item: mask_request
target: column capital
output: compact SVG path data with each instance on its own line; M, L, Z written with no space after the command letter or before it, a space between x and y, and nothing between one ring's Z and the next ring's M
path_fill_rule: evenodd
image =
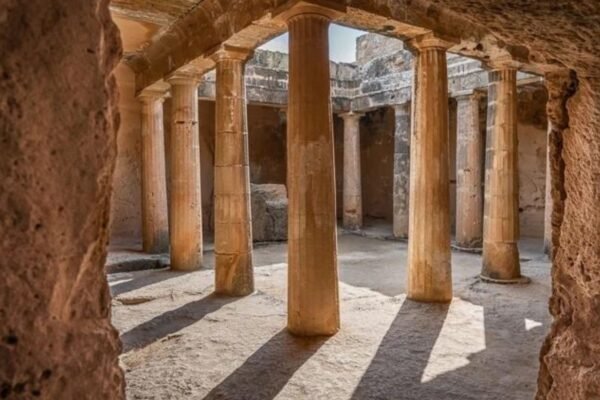
M350 111L348 112L338 114L339 117L345 120L348 119L359 119L365 115L367 113L361 112Z
M484 89L478 90L480 89L473 89L475 90L471 90L456 92L454 96L452 96L456 101L460 101L479 100L488 96Z
M288 21L293 18L300 15L314 15L333 20L338 18L347 12L347 7L336 1L330 0L291 0L276 9L271 13L273 17L287 22Z
M165 77L165 81L169 83L171 86L178 85L196 85L196 86L200 83L202 76L197 73L183 70L179 70Z
M460 42L457 39L445 36L442 36L434 32L430 32L413 38L407 42L407 47L411 50L415 50L420 51L428 49L441 49L446 50Z
M226 44L223 44L218 46L209 53L213 61L217 62L225 60L235 60L239 61L244 62L253 56L254 52L252 49L248 49L243 47L234 46Z
M141 91L137 96L138 100L143 103L150 103L156 101L164 102L165 98L167 95L168 91L163 89L146 88Z
M515 60L509 55L505 55L490 59L485 65L489 69L493 71L496 70L517 70L521 67L521 63Z

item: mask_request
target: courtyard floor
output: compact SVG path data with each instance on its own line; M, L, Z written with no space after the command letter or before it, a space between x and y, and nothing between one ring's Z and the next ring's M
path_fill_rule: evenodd
M290 336L286 330L286 247L284 243L260 244L254 251L256 293L243 298L225 298L212 295L214 258L209 246L205 254L206 269L190 273L176 273L159 267L165 263L164 257L149 258L137 252L117 247L109 256L109 263L117 265L108 276L113 296L113 322L120 332L123 345L122 366L125 371L128 399L226 399L230 400L311 399L409 399L430 400L532 399L535 393L539 350L549 327L550 263L541 252L542 243L538 240L523 240L521 244L522 273L532 279L529 285L497 285L482 283L478 278L481 260L480 255L453 252L454 300L448 305L415 303L405 298L407 243L342 233L339 238L339 266L342 328L338 334L330 338L301 339ZM141 269L144 262L156 269L124 272L129 264Z

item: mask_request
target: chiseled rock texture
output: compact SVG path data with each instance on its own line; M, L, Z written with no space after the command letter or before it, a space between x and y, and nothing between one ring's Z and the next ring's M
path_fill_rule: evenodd
M600 221L600 210L598 206L598 189L600 181L600 77L578 79L574 74L562 76L554 74L546 77L549 95L548 115L553 127L549 137L552 175L552 196L554 204L552 220L553 293L550 304L550 310L555 319L550 333L542 349L537 399L600 399L600 291L600 233L597 228Z
M286 186L279 184L251 184L252 229L253 240L257 242L266 241L282 241L287 239L287 217L288 203Z
M111 72L120 56L120 39L108 11L108 0L89 0L76 4L58 0L5 0L0 3L0 176L0 347L0 398L17 399L124 399L122 372L117 360L121 347L117 334L110 322L110 297L104 270L108 232L109 204L116 149L115 129L118 124L117 93Z

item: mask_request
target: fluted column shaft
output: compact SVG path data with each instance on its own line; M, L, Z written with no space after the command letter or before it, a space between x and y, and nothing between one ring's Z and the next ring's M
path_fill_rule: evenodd
M330 20L326 15L311 12L294 14L287 19L289 30L289 84L287 149L288 159L288 192L289 196L288 223L288 328L292 333L302 335L332 335L339 329L339 313L336 234L334 153L330 83L328 32Z
M520 278L519 254L517 244L519 236L518 178L517 100L516 69L509 67L502 67L489 73L487 128L485 186L484 235L482 277L488 280L509 282Z
M142 228L143 250L148 253L163 253L169 251L169 236L167 210L167 199L165 165L165 154L163 112L164 92L144 91L139 97L142 107L141 133L142 137Z
M481 96L478 92L468 95L457 97L457 122L458 126L456 167L457 173L456 225L456 242L458 246L465 248L478 248L482 246L483 223L483 170L485 153L484 152L484 137L480 130L479 107Z
M443 302L450 301L452 296L450 233L449 165L448 90L446 54L446 47L439 41L433 38L411 43L415 49L413 96L413 127L411 136L410 175L410 201L408 255L408 297L414 300L433 302Z
M216 93L215 178L215 217L215 292L240 297L252 293L254 289L252 254L252 240L248 140L244 70L244 65L251 52L240 49L234 50L219 50L213 58L216 62Z
M202 263L202 224L200 162L198 119L198 99L197 90L198 80L192 77L182 76L174 76L168 80L172 87L172 120L170 136L170 155L169 159L170 181L169 212L170 224L171 268L177 270L194 270L200 268Z
M394 157L393 196L393 233L396 238L407 239L409 230L409 205L410 153L411 111L411 103L409 102L403 104L395 105Z
M361 169L360 138L360 119L363 114L353 113L347 113L340 116L344 119L344 142L343 161L344 165L343 174L343 224L344 228L353 230L361 228L363 223L362 200Z

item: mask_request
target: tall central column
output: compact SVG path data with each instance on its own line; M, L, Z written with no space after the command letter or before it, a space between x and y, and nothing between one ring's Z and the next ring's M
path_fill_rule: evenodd
M486 155L484 227L483 262L481 277L488 281L506 283L520 282L524 280L521 276L517 243L519 236L519 215L518 202L519 190L517 161L518 151L517 126L517 103L516 68L508 66L501 66L489 73Z
M171 260L171 268L177 270L191 270L200 269L202 262L202 222L200 172L200 153L199 149L197 77L179 74L170 77L168 81L172 87L172 119L170 136L169 179L169 205Z
M302 3L287 11L286 18L289 29L289 84L287 149L288 159L288 192L289 196L288 223L288 328L292 333L300 335L332 335L339 330L339 314L335 196L334 150L330 88L328 32L331 16L327 9Z
M432 302L446 302L452 299L450 231L449 165L448 88L446 54L447 44L431 35L414 39L411 43L415 53L413 91L413 128L411 134L410 175L410 196L408 258L408 297L414 300Z
M344 168L343 173L343 224L344 228L353 230L360 229L363 223L362 202L361 168L360 145L360 119L363 114L350 112L341 115L344 121L344 138L343 161Z
M248 142L244 64L252 53L244 49L227 47L217 51L213 57L216 63L216 95L215 175L215 245L215 292L233 296L243 296L252 293L254 288L252 257L252 240Z
M163 253L169 250L169 239L167 209L167 199L165 165L165 155L163 113L164 92L145 90L140 94L139 99L142 104L142 119L141 123L142 141L142 228L143 248L146 253Z
M479 105L482 94L478 92L457 97L457 132L457 155L456 159L457 181L456 220L456 244L463 248L480 248L482 244L483 214L483 191L484 137L480 130Z

